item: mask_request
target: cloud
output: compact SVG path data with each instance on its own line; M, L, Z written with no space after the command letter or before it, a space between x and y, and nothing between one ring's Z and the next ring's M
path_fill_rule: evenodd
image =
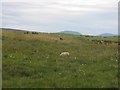
M49 32L53 32L58 31L64 29L70 29L81 32L86 33L90 33L89 29L90 31L91 29L91 33L93 32L94 34L101 33L102 30L104 30L104 32L108 32L109 31L113 33L117 33L116 27L117 25L117 4L118 0L75 0L5 0L1 2L3 7L2 6L3 14L2 12L3 22L3 27L18 28L22 28L34 30Z

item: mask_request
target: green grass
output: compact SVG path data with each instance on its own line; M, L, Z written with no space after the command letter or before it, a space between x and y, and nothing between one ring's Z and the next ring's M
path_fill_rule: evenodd
M24 34L24 32L12 31L5 31L4 29L3 34L3 48L2 46L3 52L2 62L3 66L3 88L14 87L19 87L26 88L24 87L32 88L30 87L39 88L71 88L76 88L74 87L81 88L113 88L118 87L118 79L117 81L118 73L117 75L118 69L117 58L118 50L117 45L118 44L114 43L107 45L90 43L92 42L87 40L90 39L92 40L97 38L101 40L101 37L88 37L76 35L54 34L47 34L41 33L37 35L33 34ZM68 51L70 54L70 56L64 57L60 57L59 54L64 51ZM114 41L117 41L117 37L108 37L107 39ZM63 37L64 39L63 41L59 41L59 37Z

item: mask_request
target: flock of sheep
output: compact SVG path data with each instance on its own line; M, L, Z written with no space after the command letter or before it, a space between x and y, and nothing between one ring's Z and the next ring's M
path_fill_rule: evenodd
M91 40L93 43L98 44L107 44L105 45L110 44L112 43L112 41L104 40ZM69 56L71 54L68 52L64 52L60 53L60 56ZM40 34L37 32L31 32L32 35L33 34ZM29 34L30 32L24 32L24 34ZM65 40L61 37L58 39L63 40Z
M92 40L93 43L98 44L107 44L105 45L109 44L112 44L112 41L104 40Z

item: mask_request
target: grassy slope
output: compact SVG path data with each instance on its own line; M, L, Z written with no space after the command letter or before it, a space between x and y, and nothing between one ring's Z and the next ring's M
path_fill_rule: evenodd
M88 37L87 39L83 36L75 35L53 34L41 34L35 35L29 34L25 34L22 32L8 31L3 31L3 87L51 87L49 88L56 87L87 87L118 87L117 82L117 51L117 44L103 45L101 45L93 44L87 41ZM64 51L66 51L70 52L70 56L66 57L60 57L59 54ZM59 37L63 37L64 39L65 40L61 41L60 42ZM112 36L112 40L117 40L117 38ZM99 39L101 37L95 37Z

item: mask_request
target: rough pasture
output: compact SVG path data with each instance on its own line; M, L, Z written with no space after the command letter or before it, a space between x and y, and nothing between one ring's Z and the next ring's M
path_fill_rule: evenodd
M116 43L106 45L100 44L96 44L91 41L96 39L99 40L106 40L117 41L117 37L110 37L106 38L98 37L88 37L76 35L58 34L50 34L44 33L34 34L28 33L30 34L24 34L24 32L10 31L3 30L3 48L3 57L2 55L3 61L2 60L3 68L3 88L11 87L36 88L44 88L42 87L49 88L75 88L73 87L84 88L114 88L118 87L118 80L117 76L118 76L117 72L118 66L118 60L117 56L118 54L117 50L118 48L118 44ZM70 53L69 57L62 57L61 58L60 53L64 51L66 51ZM64 38L64 40L60 40L60 37Z

